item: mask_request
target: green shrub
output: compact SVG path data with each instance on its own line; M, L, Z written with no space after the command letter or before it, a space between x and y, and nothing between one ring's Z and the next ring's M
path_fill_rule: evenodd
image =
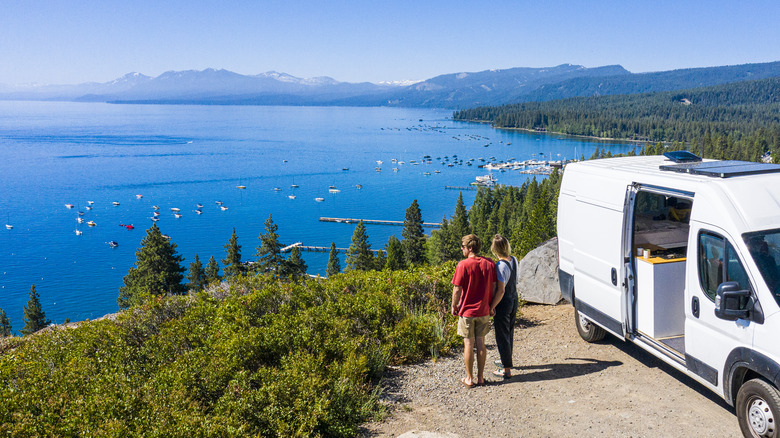
M24 338L3 338L0 350L0 435L21 436L355 436L359 425L382 412L378 399L378 384L387 364L414 361L444 353L456 342L455 319L448 314L453 264L393 272L357 271L336 275L331 280L286 282L266 276L237 276L224 286L188 296L152 297L121 313L114 321L83 322L77 328L58 328Z

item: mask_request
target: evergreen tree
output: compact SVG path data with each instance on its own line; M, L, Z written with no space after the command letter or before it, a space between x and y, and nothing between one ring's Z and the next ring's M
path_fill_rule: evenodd
M375 252L374 263L374 265L372 269L379 271L383 269L386 264L386 255L384 251L380 250L379 250Z
M406 265L403 253L403 247L401 241L393 234L389 239L386 248L386 260L383 268L394 271L397 270L405 269Z
M119 289L118 303L120 308L124 309L141 302L148 296L170 294L181 294L186 293L186 286L182 284L185 269L180 265L184 258L176 252L176 245L163 236L155 223L147 230L147 234L141 242L141 246L136 253L136 264L129 271L123 280L124 285Z
M259 235L261 242L257 249L258 267L260 272L264 272L273 271L275 276L284 275L284 258L281 252L282 245L278 240L278 234L276 233L278 226L274 224L271 214L265 222L265 233Z
M462 191L459 195L456 205L454 215L450 223L451 234L456 238L459 243L461 238L471 233L471 227L469 223L468 213L465 207L463 200ZM461 254L459 250L457 254Z
M403 231L402 231L404 255L407 265L423 264L425 260L425 253L424 249L425 241L425 237L422 224L423 222L420 208L416 198L406 211Z
M241 261L241 247L238 243L237 235L234 227L228 243L224 247L226 251L226 258L222 260L224 268L224 274L226 278L237 276L243 273L244 267Z
M431 235L426 241L426 255L427 261L431 264L439 264L449 260L453 260L456 256L453 251L460 253L459 247L452 244L452 226L445 218L443 218L441 227L437 230L432 230ZM390 250L388 246L388 254ZM391 257L388 255L388 259Z
M306 275L308 267L301 255L301 252L298 246L292 248L288 262L288 271L287 275L291 277L296 278L301 277Z
M24 320L25 324L21 331L22 335L28 335L36 332L48 326L52 322L46 319L45 313L42 309L39 296L37 292L34 284L32 284L29 294L29 299L26 306L24 308Z
M210 283L221 280L219 264L216 260L213 255L210 258L205 270L205 278L207 283Z
M0 308L0 337L7 337L12 335L12 327L9 319L5 311Z
M352 242L347 252L347 256L346 261L348 270L370 270L374 268L374 258L368 242L369 237L366 231L366 227L361 220L355 228L352 238Z
M187 284L188 289L198 291L203 289L207 281L206 273L200 260L198 254L196 254L194 260L190 265L189 270L187 275L188 285Z
M329 257L326 269L326 277L331 277L341 272L341 268L338 256L338 250L336 249L335 242L332 242L330 249Z

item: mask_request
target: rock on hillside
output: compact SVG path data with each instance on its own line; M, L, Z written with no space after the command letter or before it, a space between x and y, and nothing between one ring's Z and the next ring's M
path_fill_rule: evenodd
M518 269L517 288L520 297L527 302L553 305L562 300L558 276L558 244L557 237L547 241L527 254L519 263Z

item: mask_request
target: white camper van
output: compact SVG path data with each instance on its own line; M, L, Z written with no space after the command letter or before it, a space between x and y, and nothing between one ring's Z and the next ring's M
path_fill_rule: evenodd
M603 159L566 165L563 177L558 209L559 275L563 296L575 306L575 325L582 338L590 342L600 340L607 332L632 342L705 385L735 407L741 430L746 437L780 437L780 242L780 165L732 161L704 161L686 151L662 155Z

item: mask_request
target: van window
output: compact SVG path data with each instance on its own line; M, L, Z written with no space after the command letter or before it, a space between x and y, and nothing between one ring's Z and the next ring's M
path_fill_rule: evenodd
M744 234L743 238L749 249L751 255L761 275L767 286L772 293L776 301L780 304L780 269L776 261L780 258L780 230L776 229L767 231L748 233Z
M714 302L718 286L722 283L728 281L736 281L742 289L752 290L746 271L736 251L731 243L723 237L714 233L700 232L698 242L698 262L700 283L703 291Z

